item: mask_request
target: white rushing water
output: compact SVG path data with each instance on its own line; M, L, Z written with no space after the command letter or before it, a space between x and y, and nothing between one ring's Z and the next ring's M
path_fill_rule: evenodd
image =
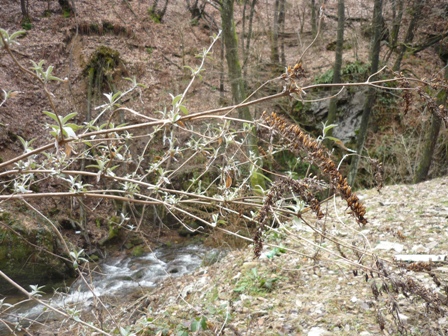
M75 280L67 293L59 293L45 300L57 309L85 310L92 306L96 297L112 297L118 300L137 291L152 288L168 277L177 277L192 272L200 266L207 250L200 246L189 246L178 248L161 248L152 253L139 257L129 257L109 259L104 262L87 277L88 287L82 279ZM44 307L31 301L20 305L12 310L7 318L8 322L19 322L26 327L26 320L42 321L46 319L59 318L55 314ZM0 325L0 335L7 335L6 329Z

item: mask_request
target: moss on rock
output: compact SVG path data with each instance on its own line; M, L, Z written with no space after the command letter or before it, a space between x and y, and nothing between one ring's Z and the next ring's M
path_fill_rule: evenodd
M59 281L70 277L72 273L60 259L54 255L58 253L57 249L56 238L50 229L38 223L34 225L23 225L9 212L0 212L0 269L13 280L27 289L32 284L37 284L42 285L50 282ZM3 279L0 279L0 293L5 294L14 290L14 287Z
M116 216L112 216L108 222L108 234L99 241L99 244L102 246L119 236L121 226L120 228L119 222L120 224L120 219Z

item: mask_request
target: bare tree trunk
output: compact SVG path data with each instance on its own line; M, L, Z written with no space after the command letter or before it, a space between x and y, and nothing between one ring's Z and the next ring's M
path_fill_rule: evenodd
M162 10L161 9L160 17L161 15L161 20L162 20L166 12L168 6L169 0L166 0L166 1Z
M20 0L21 8L22 15L24 20L29 20L28 4L28 0Z
M400 30L403 13L403 0L392 0L393 16L392 31L391 29L390 39L389 44L390 42L390 49L395 50L397 46L399 32Z
M401 26L402 17L403 13L403 0L391 0L392 8L392 28L390 32L389 39L389 47L390 49L385 59L386 64L394 51L396 51L398 44L398 37Z
M158 7L159 0L154 0L153 4L152 5L149 10L150 11L152 20L157 23L161 23L162 22L168 6L169 0L165 0L165 2L162 9L159 10L157 7Z
M284 48L284 40L281 36L281 33L284 33L285 17L285 0L276 0L274 6L274 15L273 26L271 34L271 62L274 66L275 72L281 63L282 67L286 65L286 60ZM279 40L280 42L280 49L279 46Z
M304 27L305 23L306 13L306 8L302 8L302 11L299 6L298 12L299 10L299 14L298 17L300 29L296 32L302 34L303 34Z
M247 58L246 57L245 43L246 27L246 11L247 5L249 0L244 0L242 18L242 31L240 41L241 39L241 47L243 58L243 67L244 69L244 65Z
M426 136L426 140L424 146L423 153L414 180L415 183L421 182L427 179L429 171L432 161L435 149L441 126L441 120L437 115L432 114L431 121L431 125L427 135ZM438 95L437 104L440 105L445 105L447 98L447 90L441 89ZM448 62L445 68L445 79L448 79Z
M273 25L271 35L271 63L276 66L279 62L279 51L278 47L279 25L279 14L280 0L275 0L274 7L274 14Z
M246 98L245 85L242 75L241 67L238 54L238 45L233 16L233 10L234 0L223 0L221 3L221 13L223 37L225 48L225 55L226 57L233 100L234 103L241 103ZM239 109L239 116L241 119L250 120L251 116L248 109L244 108Z
M285 45L284 42L285 24L285 6L286 0L280 0L278 21L279 25L280 41L280 61L283 67L286 67Z
M252 0L251 6L249 19L249 23L248 38L246 42L246 51L249 52L251 39L253 27L253 19L255 11L255 5L257 4L257 0Z
M344 34L345 12L344 0L338 0L338 20L337 37L335 53L335 61L333 71L333 83L341 83L341 74L342 62L343 50ZM335 97L330 100L330 102L327 121L327 125L333 124L336 118L337 104L338 99L339 98ZM327 134L331 136L332 132L331 128Z
M257 0L252 0L250 9L249 20L249 25L247 35L245 50L243 56L244 54L244 62L246 63L250 55L250 47L252 36L253 24L253 20L255 11L255 7L257 3ZM247 76L247 66L245 66L243 70L243 75L245 79Z
M311 22L312 32L313 38L317 33L317 17L315 0L311 0Z
M220 70L219 85L220 97L221 101L223 100L224 96L224 63L225 55L224 51L225 47L223 42L221 42L221 46L220 61L221 59L220 66Z
M71 14L74 13L74 10L70 2L70 0L58 0L59 4L64 12L67 13Z
M399 71L400 69L402 60L404 55L407 50L407 45L413 41L415 29L417 28L419 19L420 19L421 13L422 8L425 1L423 0L415 0L412 9L412 17L408 27L404 41L402 45L400 46L398 55L393 67L393 71Z
M233 102L237 104L243 102L246 98L246 92L245 83L243 79L238 53L238 43L235 29L233 9L234 5L234 0L221 0L221 9L222 31L226 53L226 57L233 100ZM249 133L246 141L249 155L252 153L255 157L259 157L259 153L257 143L256 131L254 128L253 131ZM257 169L252 169L251 184L253 188L258 185L264 188L265 184L261 172ZM249 120L253 120L248 107L238 109L240 119Z
M348 178L348 183L353 186L356 178L360 156L362 153L367 133L370 116L376 97L376 92L374 88L370 88L367 93L367 97L362 116L361 123L357 139L357 155L352 156L352 160L350 168L350 172ZM371 73L374 73L378 71L379 65L380 43L383 31L383 25L382 10L383 0L375 0L374 5L373 24L374 32L371 50Z
M187 8L189 11L191 15L191 19L199 21L202 18L206 2L204 1L200 4L199 5L199 0L193 0L195 1L187 0L186 0L187 4Z

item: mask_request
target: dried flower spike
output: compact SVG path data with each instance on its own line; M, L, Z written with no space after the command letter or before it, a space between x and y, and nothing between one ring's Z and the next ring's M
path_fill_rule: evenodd
M291 151L298 155L305 152L309 162L316 164L324 175L326 175L329 179L331 186L335 187L337 191L346 202L360 224L363 225L367 224L367 219L364 217L366 212L365 208L356 195L352 192L351 188L348 184L347 179L343 177L337 168L336 164L330 159L330 154L324 149L320 145L317 141L302 131L298 125L294 125L284 119L275 113L268 114L264 111L263 117L267 125L278 131L285 142L289 143Z

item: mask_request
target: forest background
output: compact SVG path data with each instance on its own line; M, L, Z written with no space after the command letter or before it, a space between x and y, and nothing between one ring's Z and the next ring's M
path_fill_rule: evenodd
M242 241L254 242L255 255L263 252L266 226L274 229L312 209L318 220L310 224L316 236L311 246L318 249L308 259L315 264L322 256L319 248L329 239L343 261L393 283L379 262L360 264L359 251L376 260L367 243L350 250L351 243L341 242L337 233L327 232L320 206L335 193L341 196L361 229L367 224L365 208L351 189L421 181L446 174L448 154L446 124L447 5L439 1L285 1L167 1L148 3L141 1L4 1L0 10L2 39L0 84L3 94L0 109L1 207L4 285L21 289L34 299L36 292L22 289L28 285L89 271L79 265L99 260L106 251L124 247L136 255L162 243L201 233L206 244L239 247ZM399 332L409 332L389 301L390 325ZM436 320L441 318L445 303L432 297L425 302L434 306ZM401 290L422 297L421 288L404 280ZM119 324L109 327L95 326L104 333L130 329ZM140 332L166 329L146 325ZM200 330L220 331L203 322ZM376 314L381 331L387 329L380 316ZM79 323L72 314L65 313L64 317ZM192 322L182 330L192 332ZM251 273L258 282L259 273Z

